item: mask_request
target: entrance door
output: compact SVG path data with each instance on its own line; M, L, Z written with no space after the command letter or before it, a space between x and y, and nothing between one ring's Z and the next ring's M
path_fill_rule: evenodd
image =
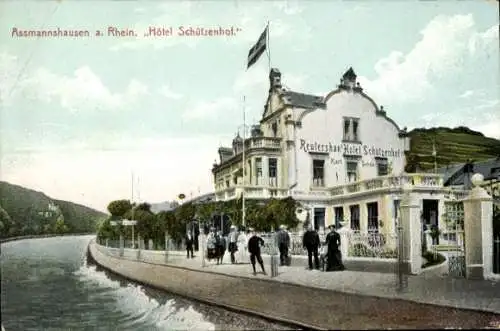
M367 222L368 226L368 232L377 233L378 233L379 229L378 210L378 204L377 202L367 203L367 210L368 218Z
M439 200L423 199L423 209L422 213L423 221L425 228L431 230L435 228L437 229L439 228L438 219L438 208ZM433 238L434 244L439 245L439 237Z
M316 229L318 231L324 230L325 224L325 208L314 208L314 229Z

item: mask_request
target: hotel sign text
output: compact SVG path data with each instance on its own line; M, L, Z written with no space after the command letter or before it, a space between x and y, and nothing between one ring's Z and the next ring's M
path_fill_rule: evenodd
M403 157L404 153L401 149L397 149L391 148L390 149L378 148L377 147L364 144L355 144L351 143L333 144L334 143L321 144L317 142L308 142L304 139L300 139L300 149L306 152L319 153L340 153L348 155L360 156L367 155L377 157Z

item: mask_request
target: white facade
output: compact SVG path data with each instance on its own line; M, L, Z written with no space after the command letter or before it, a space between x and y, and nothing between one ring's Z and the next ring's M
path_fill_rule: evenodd
M339 222L361 231L373 230L393 233L398 215L397 211L403 184L410 183L420 195L422 204L425 199L433 200L434 212L426 215L437 223L444 200L444 193L441 176L433 174L408 174L404 173L405 153L409 148L409 140L405 130L401 130L371 98L365 94L357 82L355 74L351 67L344 75L339 86L325 97L314 96L286 90L281 86L281 74L275 68L270 71L270 91L260 125L254 127L250 138L245 139L245 160L243 161L243 140L239 135L234 139L232 148L219 148L220 162L213 167L216 200L234 199L244 194L246 199L262 199L292 197L301 202L309 213L311 223L319 229Z

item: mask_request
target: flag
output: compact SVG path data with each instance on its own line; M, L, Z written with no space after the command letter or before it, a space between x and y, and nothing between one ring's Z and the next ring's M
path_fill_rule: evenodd
M267 45L268 26L267 25L264 31L263 31L255 45L249 50L248 56L248 60L247 69L255 63L256 63L262 54L266 49Z

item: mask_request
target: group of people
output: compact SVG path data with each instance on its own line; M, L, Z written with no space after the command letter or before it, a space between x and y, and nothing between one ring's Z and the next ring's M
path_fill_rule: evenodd
M319 252L321 245L319 234L310 225L303 237L303 247L308 251L308 266L311 271L313 268L313 256L314 258L314 269L320 269L322 265L325 271L338 271L346 269L343 264L340 249L341 241L340 234L336 231L335 226L331 225L329 227L330 232L327 234L325 242L324 250L320 256Z
M212 226L207 237L206 247L207 249L206 257L209 261L215 259L217 264L221 264L227 249L230 253L232 264L241 263L248 260L248 252L254 275L256 274L256 263L259 263L263 274L268 274L266 273L261 253L261 248L264 244L264 240L250 227L246 232L243 228L240 232L235 226L231 226L229 236L225 237L220 230L216 231ZM320 254L321 241L319 235L310 225L303 236L302 243L308 254L308 269L313 270L313 258L314 260L314 268L319 269L323 266L324 271L336 271L345 269L343 265L340 250L341 239L339 234L333 225L329 226L330 232L327 234L322 254ZM291 265L291 258L289 255L290 241L290 236L285 226L282 225L277 233L275 238L280 256L280 266ZM186 239L187 254L189 259L193 257L193 239L191 233L188 233Z
M314 259L314 269L319 269L323 266L325 271L338 271L346 269L343 264L340 249L341 241L340 234L336 231L335 226L331 225L329 227L330 232L327 234L322 254L320 254L321 242L318 232L310 225L304 234L302 240L303 248L307 250L308 256L308 267L311 271L313 268L313 257ZM280 258L280 265L291 265L291 260L288 254L290 243L290 237L285 226L281 226L279 231L276 236L276 240L279 248Z
M206 258L210 261L214 258L218 264L222 263L227 248L231 256L231 263L234 264L246 260L245 252L248 244L247 241L248 239L245 231L238 231L235 226L231 226L229 236L226 238L220 230L216 231L214 227L210 228L207 238L206 244L207 252ZM238 256L235 252L239 252Z

